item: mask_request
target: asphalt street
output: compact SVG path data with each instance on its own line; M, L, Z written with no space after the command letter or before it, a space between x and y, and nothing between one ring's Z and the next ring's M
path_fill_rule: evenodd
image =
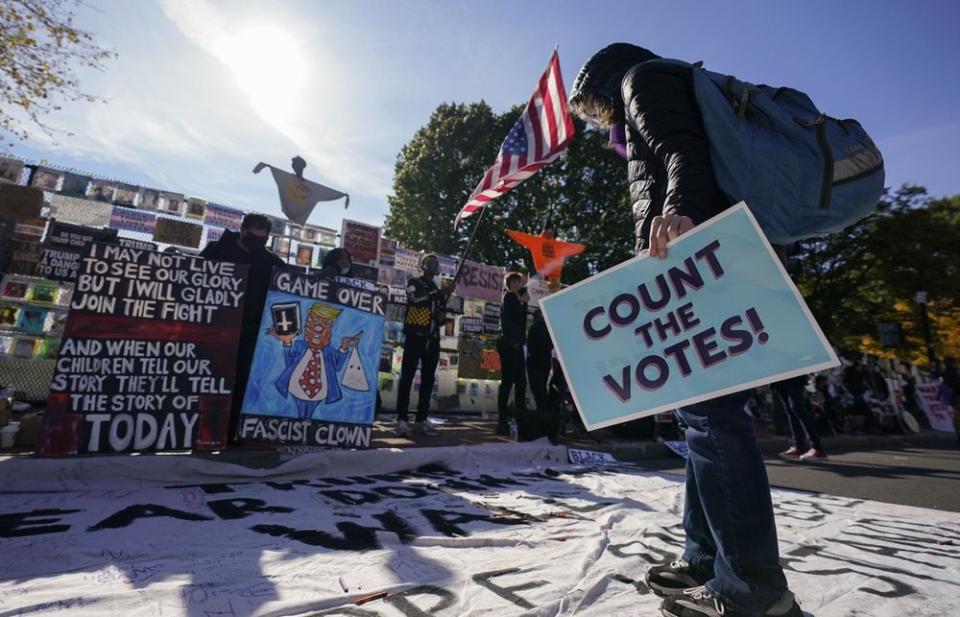
M882 502L960 512L960 448L946 445L939 447L888 447L870 450L847 449L830 452L830 460L814 463L786 462L771 454L765 457L770 482L773 486ZM683 460L675 458L640 462L643 467L665 472L683 474Z

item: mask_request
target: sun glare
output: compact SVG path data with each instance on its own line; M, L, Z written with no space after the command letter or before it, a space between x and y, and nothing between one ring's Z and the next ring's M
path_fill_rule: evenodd
M297 42L290 33L271 27L253 27L221 36L214 44L214 51L221 61L230 69L242 90L250 97L250 101L261 115L273 122L283 122L296 111L306 78L306 64Z

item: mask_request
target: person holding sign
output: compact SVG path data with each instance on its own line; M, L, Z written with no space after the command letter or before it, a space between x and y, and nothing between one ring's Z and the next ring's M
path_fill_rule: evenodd
M301 340L294 340L297 334L279 334L271 329L270 334L283 343L286 368L274 384L280 394L294 400L299 419L312 419L315 411L320 403L332 404L343 398L337 372L346 364L349 349L358 345L362 332L352 336L342 338L340 346L335 350L330 347L334 323L341 311L325 303L316 303L310 308Z
M284 263L278 256L266 249L266 244L272 229L271 221L266 217L258 214L248 214L242 220L240 232L236 233L226 229L218 240L207 244L199 255L204 258L248 265L249 269L244 302L244 310L236 362L235 379L230 418L230 435L233 435L238 421L259 332L261 318L273 268Z
M685 425L688 450L684 520L686 547L682 558L649 569L646 584L664 598L662 613L669 617L752 617L757 616L802 617L802 611L791 592L779 563L777 535L768 480L751 418L742 411L751 394L747 390L676 410ZM667 253L666 244L733 204L716 184L711 163L710 146L694 93L690 69L663 63L647 63L660 57L635 45L617 43L600 50L586 62L575 80L570 99L573 109L590 124L609 130L617 153L627 159L637 252L663 258Z
M497 435L510 435L509 421L512 415L509 406L510 393L513 389L515 406L518 415L526 412L526 371L524 355L524 347L526 342L527 300L524 276L518 272L508 272L504 278L505 292L503 296L500 318L501 322L501 335L496 347L501 359L501 380L498 392L498 425L496 431Z
M409 395L419 365L421 378L414 434L435 436L439 432L431 426L427 420L440 350L440 325L444 320L445 299L452 293L452 288L440 289L435 281L440 271L439 258L433 254L428 254L421 260L422 276L409 279L407 290L407 302L408 306L403 329L405 337L397 402L398 423L397 433L404 436L409 432L408 417Z

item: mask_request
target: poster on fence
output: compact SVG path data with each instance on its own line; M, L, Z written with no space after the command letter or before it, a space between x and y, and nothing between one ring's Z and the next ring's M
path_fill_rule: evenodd
M461 333L458 342L458 353L459 359L457 371L459 379L500 379L501 364L499 355L496 349L496 339L492 337L465 334Z
M247 272L247 266L180 255L137 250L116 245L92 243L82 260L47 403L40 449L42 455L57 455L180 450L217 450L226 446L237 347Z
M151 235L154 233L157 216L149 212L132 209L120 206L115 206L112 211L109 226L114 229L129 231Z
M205 228L200 224L163 217L157 217L153 237L155 242L193 248L198 248Z
M918 404L925 414L929 421L932 429L939 431L954 432L954 416L955 410L941 400L941 389L943 385L938 382L929 382L916 385L916 392L915 397Z
M347 448L369 448L374 417L379 368L383 339L385 298L377 288L352 279L339 278L328 279L275 268L267 296L260 331L241 413L239 434L242 439L296 445Z
M354 263L371 264L377 264L380 242L380 228L348 219L342 219L341 246L349 252L353 259Z
M117 230L108 228L102 229L70 224L52 220L48 227L46 239L43 245L40 260L37 269L37 275L49 279L68 282L72 282L76 280L80 264L88 244L92 242L112 243L116 241Z
M837 357L745 204L740 203L670 243L667 259L637 257L546 298L540 303L579 411L589 431L768 383L837 366Z
M239 231L244 215L242 211L219 204L213 203L207 203L204 216L204 224L210 226L228 229L235 231Z

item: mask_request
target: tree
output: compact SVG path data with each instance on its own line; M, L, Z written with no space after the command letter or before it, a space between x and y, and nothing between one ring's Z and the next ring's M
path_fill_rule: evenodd
M76 68L102 69L105 61L115 56L115 52L96 46L91 34L74 26L75 10L82 5L81 0L4 0L0 5L0 103L0 129L20 139L27 139L28 133L23 116L12 112L18 107L28 120L49 134L52 130L43 121L42 117L61 108L57 100L76 101L95 101L99 98L81 90Z
M959 314L960 300L960 244L956 240L960 231L960 197L932 201L921 186L903 186L892 194L888 193L880 203L877 212L840 233L800 243L796 261L800 268L795 278L811 310L829 339L838 346L923 364L927 363L918 307L913 300L916 291L926 291L930 299L928 307L938 356L960 354ZM877 326L880 321L897 321L903 326L905 345L898 349L882 349L877 339Z
M628 200L625 163L605 147L606 137L597 131L587 131L583 123L575 119L577 136L563 155L489 206L468 259L511 267L533 268L527 251L508 238L503 229L511 228L538 234L547 217L557 226L559 238L587 244L587 251L570 260L564 270L564 282L571 283L620 262L633 255L633 227ZM391 207L385 223L385 234L413 248L459 256L475 223L476 216L468 218L456 233L452 228L453 220L496 156L502 140L524 109L519 105L498 116L484 102L468 104L440 104L429 120L402 149L396 165L393 194L387 199Z

